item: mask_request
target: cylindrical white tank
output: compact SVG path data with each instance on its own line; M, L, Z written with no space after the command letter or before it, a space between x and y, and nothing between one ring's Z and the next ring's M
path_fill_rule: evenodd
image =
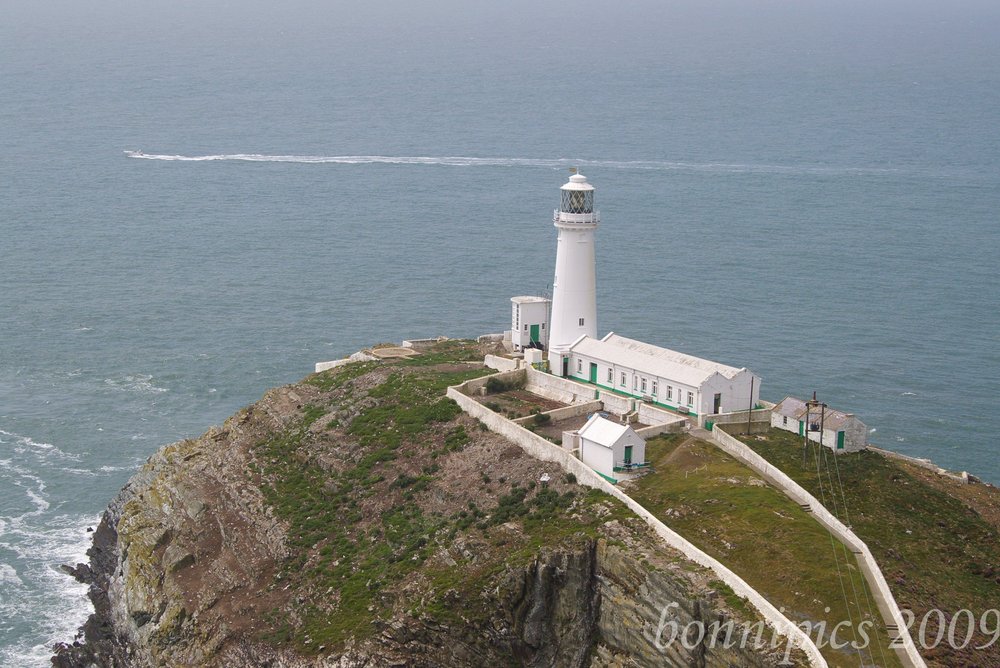
M594 208L594 188L582 174L574 174L562 188L560 208L554 212L554 224L558 231L555 275L553 285L552 307L549 340L549 363L553 373L563 375L563 355L574 341L582 335L596 337L596 280L594 234L599 222L599 213Z

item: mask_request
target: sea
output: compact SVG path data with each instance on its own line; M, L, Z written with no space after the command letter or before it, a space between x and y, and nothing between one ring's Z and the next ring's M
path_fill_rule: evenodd
M71 640L91 609L84 590L58 567L82 561L104 506L144 460L164 444L200 434L274 386L299 380L319 361L342 357L368 345L429 336L471 337L509 327L510 296L551 291L556 237L550 216L572 167L597 187L598 328L753 370L761 376L764 399L812 395L864 419L874 444L1000 483L995 411L1000 390L1000 226L1000 3L899 0L637 0L631 3L526 1L291 1L16 0L0 5L0 666L45 666L53 643Z

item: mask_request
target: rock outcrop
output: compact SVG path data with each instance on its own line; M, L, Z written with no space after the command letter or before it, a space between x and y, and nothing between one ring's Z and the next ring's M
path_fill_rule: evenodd
M444 387L488 370L463 360L481 354L470 344L447 343L417 360L347 365L273 391L200 438L169 445L153 456L111 502L95 534L89 564L77 566L73 574L89 584L95 610L77 641L58 646L52 663L58 666L480 666L776 666L781 652L701 642L663 641L664 608L681 628L692 622L755 622L753 613L734 602L708 572L666 547L618 502L581 486L554 465L535 460L456 409L442 394Z

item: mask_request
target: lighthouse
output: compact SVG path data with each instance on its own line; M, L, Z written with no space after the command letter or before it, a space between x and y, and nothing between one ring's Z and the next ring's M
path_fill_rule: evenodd
M583 335L596 338L596 301L595 232L599 222L599 213L594 208L594 188L582 174L574 174L561 189L560 208L554 212L553 222L558 231L556 260L551 309L548 364L554 374L566 376L569 346Z

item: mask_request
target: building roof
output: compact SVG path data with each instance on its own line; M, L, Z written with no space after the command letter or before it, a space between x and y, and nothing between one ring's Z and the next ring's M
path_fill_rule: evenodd
M822 418L824 430L839 431L849 423L855 421L864 425L854 414L840 411L827 406L821 415L819 408L813 408L810 412L810 419L817 422ZM798 420L804 420L807 410L806 401L793 397L786 397L771 410L775 413Z
M569 347L571 351L599 359L617 365L695 386L699 386L710 377L717 373L730 380L747 369L737 368L620 336L612 332L600 340L589 337L581 337Z
M544 303L551 302L551 299L543 297L537 296L515 296L510 299L514 303L520 304L533 303Z
M561 190L591 191L595 189L592 184L588 183L587 179L583 174L575 173L570 177L568 182L561 187Z
M613 422L595 413L578 432L581 438L586 438L587 440L609 448L613 446L625 433L631 429L630 425Z
M803 400L789 396L784 399L775 406L771 411L783 416L798 419L800 415L804 415L805 409L805 403Z

